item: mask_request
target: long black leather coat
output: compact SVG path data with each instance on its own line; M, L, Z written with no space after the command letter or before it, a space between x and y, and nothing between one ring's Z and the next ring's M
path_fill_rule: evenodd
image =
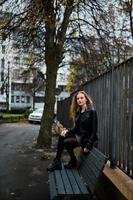
M91 149L93 145L97 143L98 139L97 134L97 128L98 124L97 119L97 114L95 109L93 108L87 108L83 113L79 112L78 112L76 117L75 124L74 128L70 129L69 132L75 135L80 146L84 148L85 147L89 149Z

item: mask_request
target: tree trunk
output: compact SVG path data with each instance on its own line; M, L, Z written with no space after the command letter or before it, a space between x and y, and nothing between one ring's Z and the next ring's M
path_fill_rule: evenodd
M55 96L55 91L57 72L58 67L55 63L50 61L50 63L47 68L46 77L46 88L45 99L45 103L44 107L43 116L41 121L41 125L39 133L37 140L37 146L40 147L50 147L51 143L52 131L51 129L52 125L52 120L54 112Z
M47 67L46 76L46 87L45 100L44 111L41 123L39 134L37 141L37 146L42 147L50 147L51 143L52 129L52 120L54 112L55 96L57 72L59 66L62 61L63 57L62 58L63 53L65 38L67 28L69 23L69 19L72 12L73 7L71 6L66 6L66 8L64 12L64 19L63 19L59 29L56 30L56 16L54 10L54 1L47 1L49 0L45 1L43 5L46 12L45 13L46 18L45 23L45 30L46 28L45 37L45 62ZM71 5L73 5L73 1L72 0Z

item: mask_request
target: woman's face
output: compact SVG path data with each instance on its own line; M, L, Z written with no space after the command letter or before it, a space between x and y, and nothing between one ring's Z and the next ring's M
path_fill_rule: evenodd
M82 93L78 93L76 97L77 103L80 107L82 107L86 106L87 99L86 98L84 94Z

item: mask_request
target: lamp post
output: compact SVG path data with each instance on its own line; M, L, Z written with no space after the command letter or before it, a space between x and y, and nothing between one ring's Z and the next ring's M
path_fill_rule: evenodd
M10 111L11 109L11 81L10 68L10 61L8 61L8 77L7 90L7 110Z

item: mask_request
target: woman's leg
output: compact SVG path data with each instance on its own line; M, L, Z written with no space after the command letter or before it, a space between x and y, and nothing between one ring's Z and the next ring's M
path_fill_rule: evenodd
M56 155L55 159L60 160L61 158L62 153L64 149L64 141L65 137L59 136L58 142Z
M75 168L77 165L77 161L76 157L74 153L74 148L78 147L79 145L77 141L76 137L72 136L72 137L64 139L64 145L66 148L66 149L70 156L70 161L66 166L65 164L65 168L70 169L71 168Z
M56 156L52 164L49 165L51 166L48 166L47 170L50 171L52 171L56 169L61 169L61 161L60 161L62 153L63 153L64 147L65 147L71 158L71 163L74 168L77 163L77 161L73 151L73 149L77 147L78 146L79 146L77 142L76 137L72 136L68 134L67 136L66 134L66 137L59 136L58 144L57 147L57 151Z
M60 136L59 136L57 148L56 156L52 163L48 166L47 170L50 171L58 170L62 169L61 163L61 159L60 161L62 153L64 149L64 137Z
M69 135L66 135L66 137L59 136L58 144L57 147L57 151L55 159L60 160L61 158L62 153L64 149L64 147L65 147L71 158L75 157L73 149L79 146L79 145L75 136L71 135L67 134Z
M75 150L73 149L79 146L79 145L77 141L76 137L72 136L74 137L65 138L64 141L64 145L71 158L71 159L75 158L75 155L73 150Z

